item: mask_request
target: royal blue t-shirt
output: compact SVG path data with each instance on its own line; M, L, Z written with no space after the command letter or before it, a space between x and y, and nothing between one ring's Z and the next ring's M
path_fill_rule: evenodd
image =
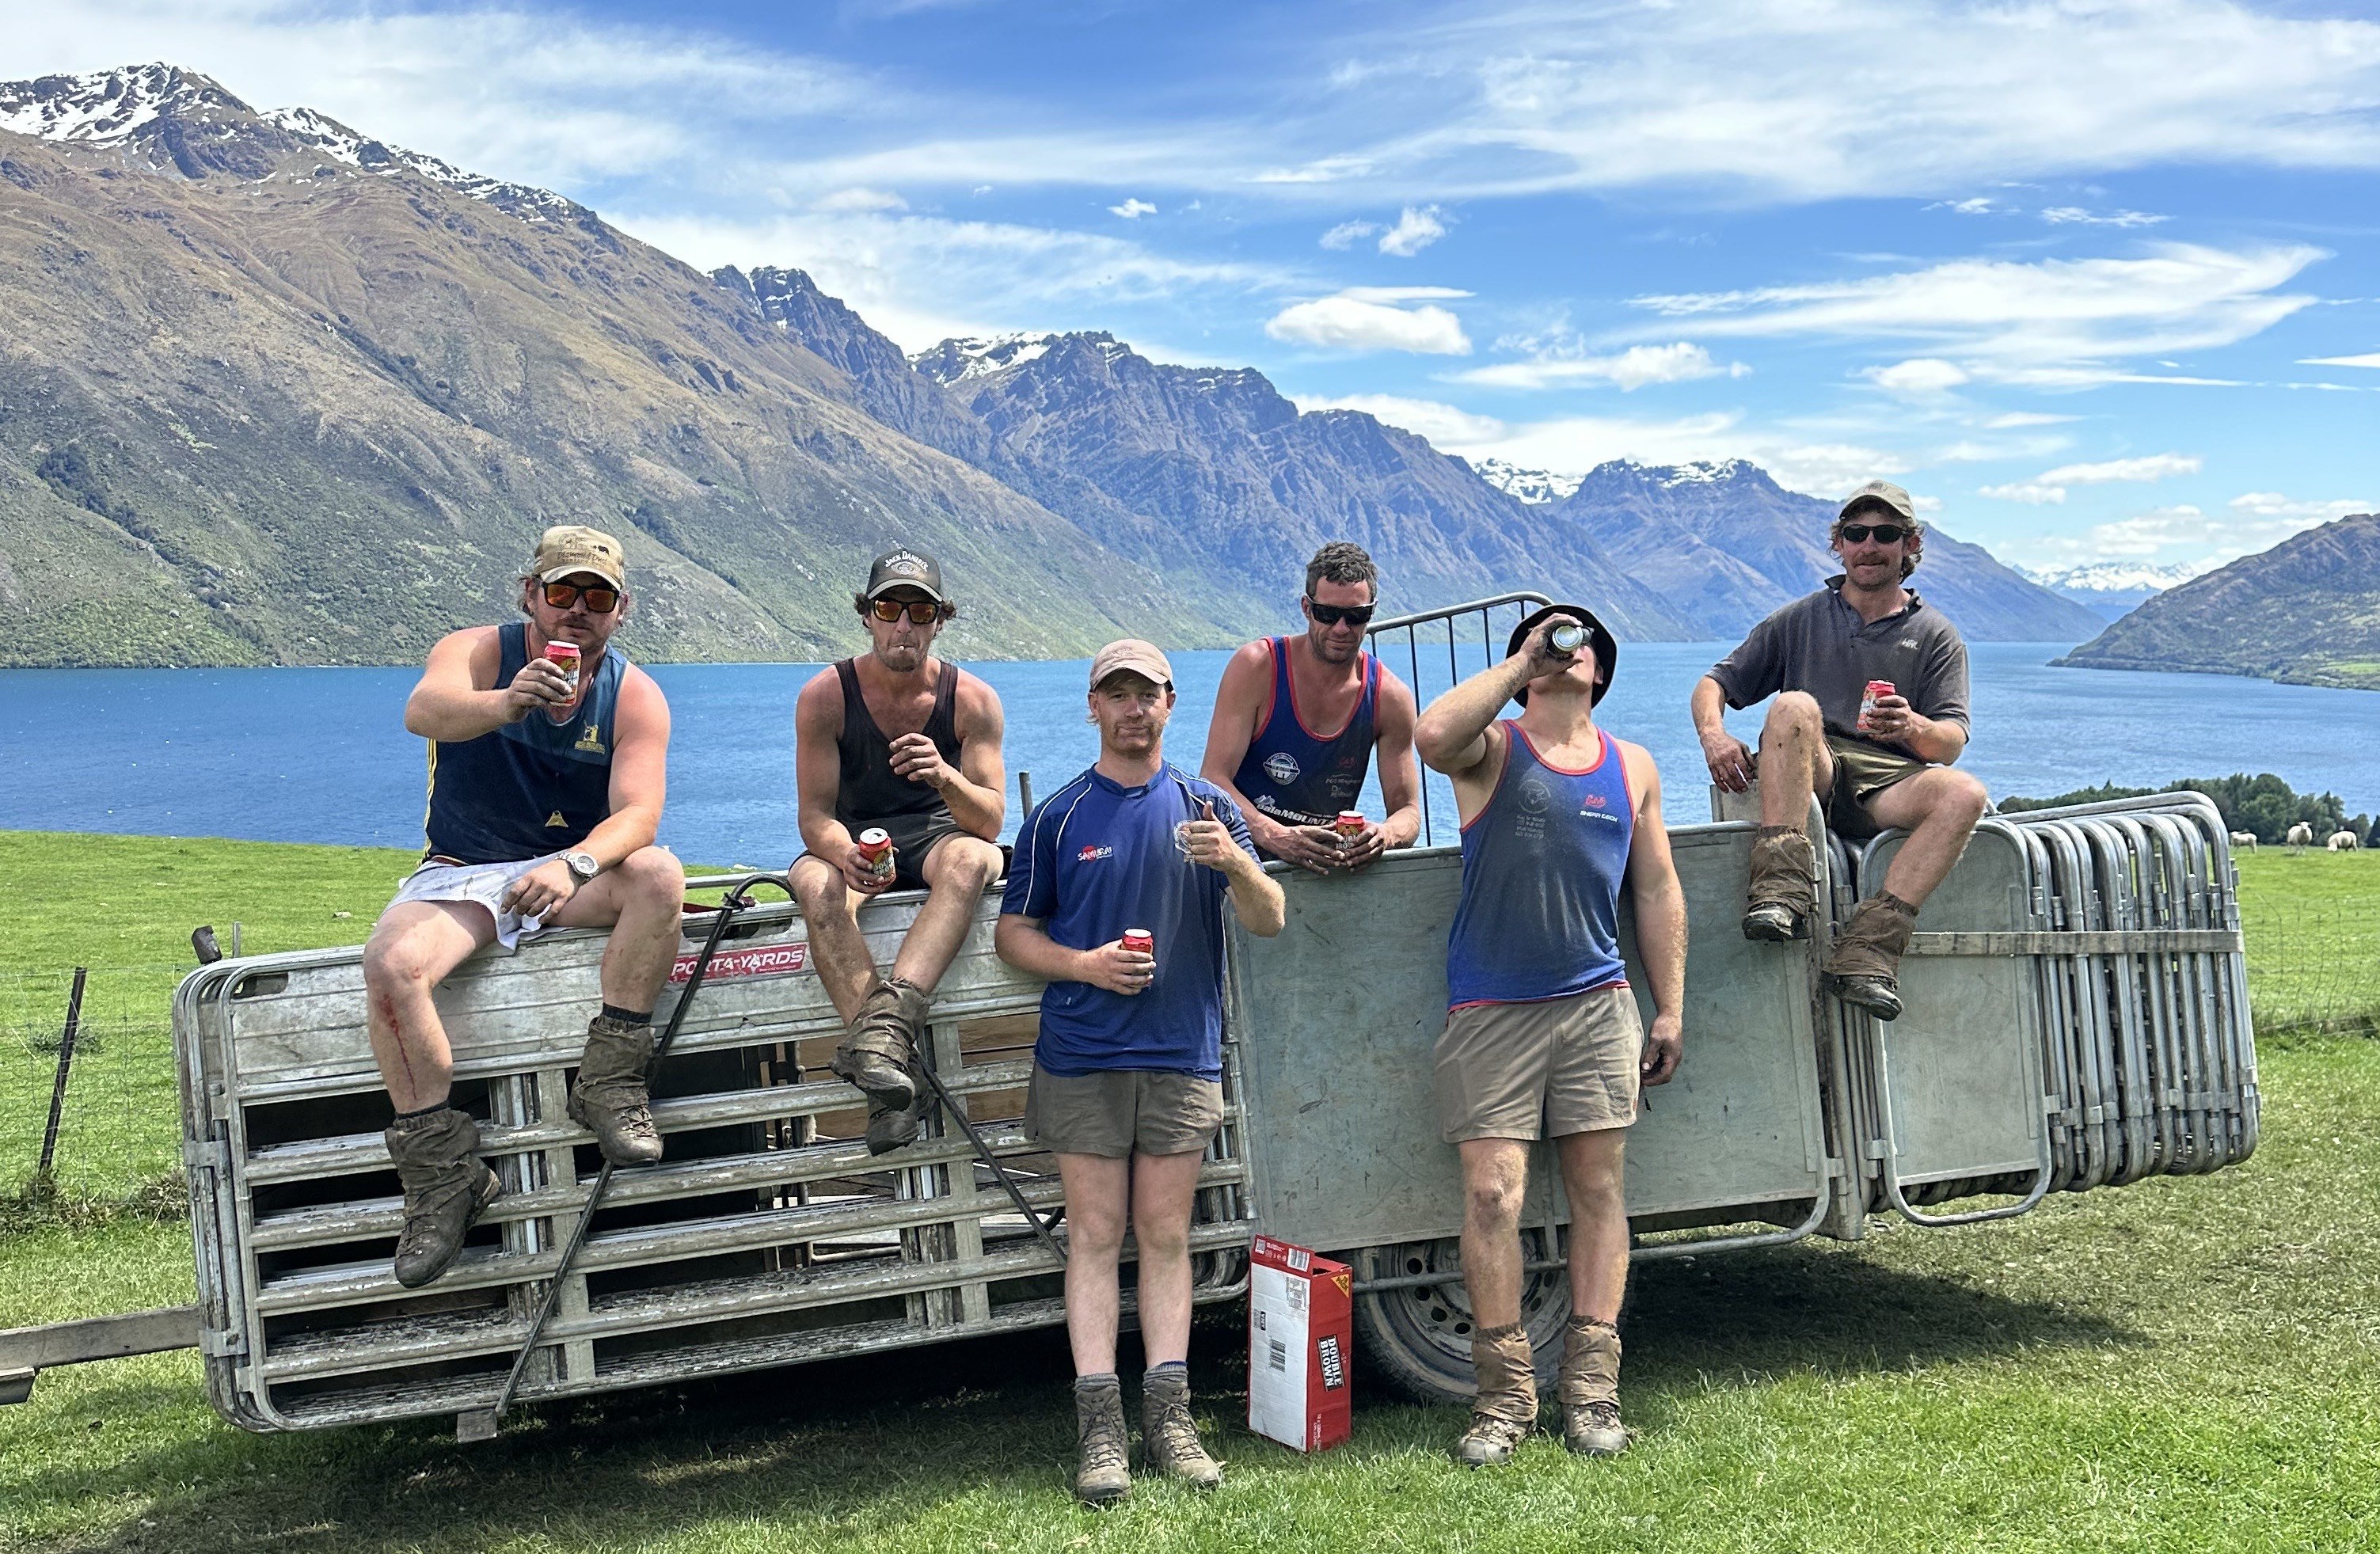
M1051 1074L1069 1076L1117 1070L1176 1072L1220 1080L1226 876L1190 860L1175 847L1175 826L1203 816L1201 801L1209 802L1242 849L1253 847L1239 808L1219 789L1166 763L1150 783L1128 788L1089 769L1035 807L1019 834L1001 910L1039 920L1055 943L1087 950L1114 941L1128 929L1146 929L1154 937L1155 978L1136 995L1124 996L1080 981L1051 982L1043 995L1035 1060Z

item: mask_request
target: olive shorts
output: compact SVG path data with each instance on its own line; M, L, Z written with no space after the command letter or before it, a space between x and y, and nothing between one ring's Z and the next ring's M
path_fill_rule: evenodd
M1850 839L1860 840L1875 836L1879 828L1866 807L1876 794L1926 769L1928 762L1829 734L1827 738L1833 773L1832 788L1826 796L1828 827Z
M1122 1159L1132 1155L1164 1156L1204 1150L1223 1121L1223 1099L1220 1082L1177 1072L1123 1070L1072 1075L1052 1074L1037 1062L1030 1077L1023 1126L1026 1135L1054 1152Z
M1449 1145L1477 1138L1529 1140L1630 1126L1636 1116L1643 1028L1634 996L1623 984L1537 1002L1473 1005L1451 1012L1434 1050L1434 1080L1441 1136Z

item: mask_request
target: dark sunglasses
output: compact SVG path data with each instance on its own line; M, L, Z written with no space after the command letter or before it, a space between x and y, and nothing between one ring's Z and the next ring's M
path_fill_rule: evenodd
M923 625L931 624L940 617L941 606L930 601L899 601L888 598L880 598L870 601L871 613L878 621L891 623L898 621L905 612L913 625Z
M547 582L541 585L543 599L548 607L565 611L583 601L586 610L593 613L608 613L616 608L620 598L618 590L607 585L578 585L567 582Z
M1360 628L1366 626L1376 613L1376 606L1337 606L1322 604L1307 596L1305 601L1314 622L1326 627L1333 626L1344 620Z
M1840 537L1849 543L1864 543L1872 537L1879 542L1888 545L1898 543L1912 531L1902 526L1889 523L1874 524L1850 523L1840 528Z

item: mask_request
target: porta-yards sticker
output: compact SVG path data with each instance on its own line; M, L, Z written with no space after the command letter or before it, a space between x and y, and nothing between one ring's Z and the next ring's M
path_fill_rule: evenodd
M807 968L807 941L793 943L720 951L713 957L705 980L744 979L799 974ZM682 954L674 961L668 979L671 985L686 984L699 957L696 954Z

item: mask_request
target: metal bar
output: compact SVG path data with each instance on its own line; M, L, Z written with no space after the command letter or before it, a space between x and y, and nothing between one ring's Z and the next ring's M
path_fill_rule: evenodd
M196 1304L0 1330L0 1372L22 1369L34 1371L64 1366L196 1347L200 1342L200 1309Z
M55 1147L62 1118L62 1111L75 1049L88 969L78 965L74 971L68 1008L61 1040L50 1107L35 1179L37 1186L46 1187L52 1176Z
M1905 953L1914 955L1981 957L2016 957L2035 955L2244 953L2244 937L2239 930L2216 929L2128 929L2018 931L1940 931L1913 933Z
M1018 776L1020 805L1020 818L1030 814L1033 805L1031 772L1027 770L1019 770Z
M1045 1222L1025 1196L1002 1162L943 1081L929 1056L917 1067L926 1078L946 1113L958 1123L978 1159L990 1166L1003 1190L1030 1225L1037 1237L1060 1263L1067 1261L1065 1250L1057 1242L1049 1222Z
M1431 609L1373 623L1369 630L1373 634L1487 609L1501 604L1521 602L1543 605L1555 602L1546 595L1531 590L1518 590L1486 598Z

